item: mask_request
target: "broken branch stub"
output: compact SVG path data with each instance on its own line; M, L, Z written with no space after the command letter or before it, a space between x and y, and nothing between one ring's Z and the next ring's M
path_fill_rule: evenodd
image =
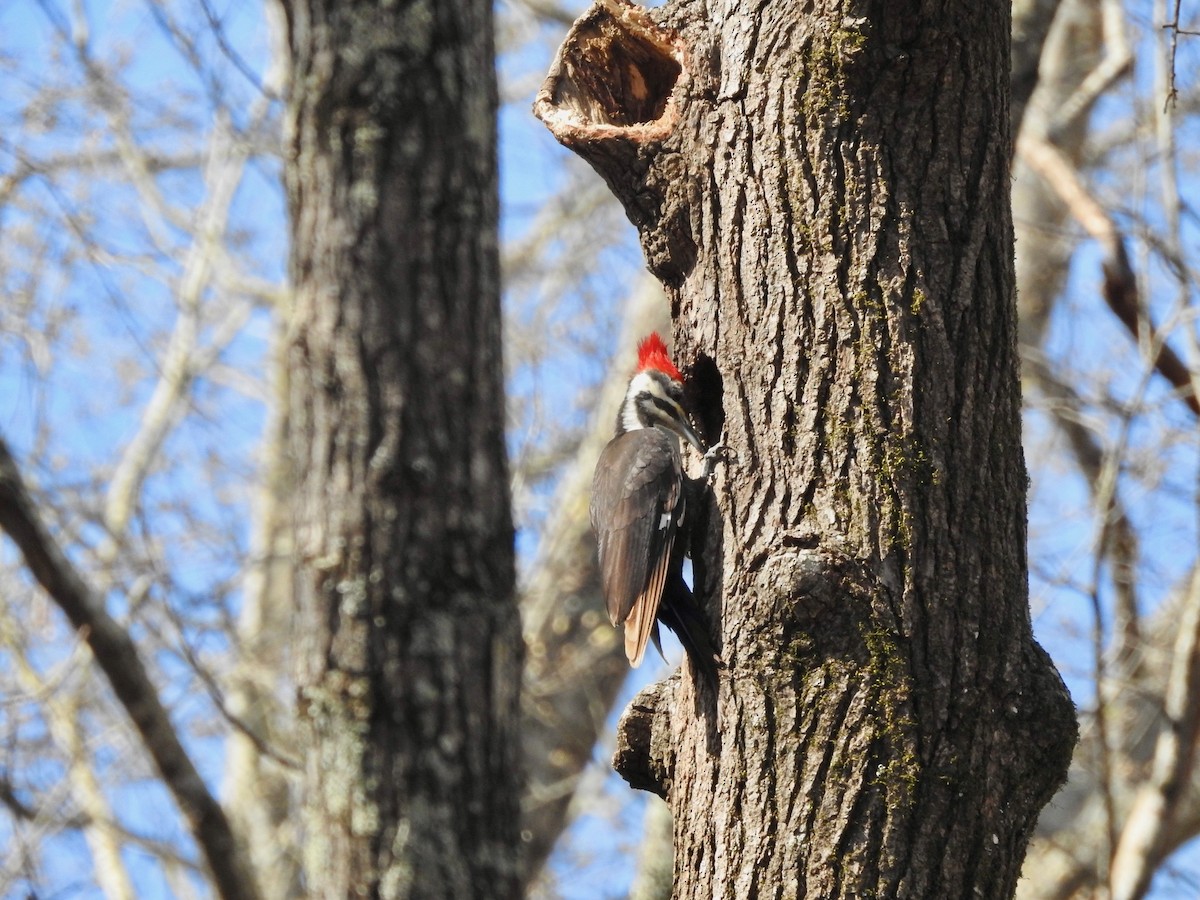
M632 701L621 717L617 729L617 744L612 762L614 770L634 789L651 792L666 800L669 796L673 780L674 750L671 739L671 713L680 684L680 676L678 670L670 679L648 685Z
M676 196L681 177L678 153L664 153L662 143L672 136L679 118L680 95L687 79L686 56L683 42L677 34L658 25L647 10L627 0L597 0L569 30L536 97L533 110L558 141L585 159L603 178L638 229L650 270L663 281L676 282L694 262L695 250L683 213L682 195Z

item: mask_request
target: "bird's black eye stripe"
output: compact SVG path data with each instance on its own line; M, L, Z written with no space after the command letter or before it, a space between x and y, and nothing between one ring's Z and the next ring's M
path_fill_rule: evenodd
M643 395L656 407L670 418L675 419L679 419L679 412L671 403L648 393Z

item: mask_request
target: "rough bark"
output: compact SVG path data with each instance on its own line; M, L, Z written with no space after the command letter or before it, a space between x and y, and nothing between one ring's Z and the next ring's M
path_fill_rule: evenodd
M631 781L669 797L675 818L676 897L1011 897L1035 816L1064 778L1076 732L1070 701L1051 663L1031 635L1026 592L1025 471L1021 453L1009 189L1008 8L1006 3L825 5L677 2L651 13L617 0L603 0L581 19L565 44L534 107L558 138L588 159L621 199L670 298L679 361L686 365L707 436L721 433L737 456L716 480L696 586L718 626L727 671L715 698L686 678L657 685L636 701L623 727L617 767Z
M287 172L296 307L292 317L290 428L296 479L301 720L306 732L306 887L310 896L499 897L516 895L519 775L516 734L521 652L504 436L497 239L496 106L491 4L485 0L443 0L394 5L290 0L285 5L292 62L288 116L290 156Z

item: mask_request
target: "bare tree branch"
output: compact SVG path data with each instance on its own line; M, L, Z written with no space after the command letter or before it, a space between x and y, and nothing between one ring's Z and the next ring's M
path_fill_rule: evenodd
M1026 107L1039 81L1039 66L1042 56L1043 48L1060 4L1060 0L1014 0L1012 12L1012 61L1010 77L1012 128L1014 143L1023 123Z
M1115 485L1107 494L1108 509L1102 513L1109 526L1100 551L1111 560L1111 573L1115 594L1115 616L1113 628L1118 640L1113 655L1118 670L1124 678L1132 674L1127 670L1129 651L1141 642L1140 609L1135 572L1140 553L1138 537ZM1099 490L1105 458L1094 431L1085 424L1081 416L1082 402L1075 391L1054 374L1042 358L1027 348L1022 370L1046 399L1047 411L1066 439L1075 462L1085 480L1094 503L1100 499Z
M273 764L254 738L261 735L275 746L296 743L293 711L278 698L295 692L288 675L294 612L291 575L290 480L286 453L289 376L280 327L275 331L269 362L271 372L267 422L263 442L263 472L254 509L257 513L249 564L243 582L243 601L235 628L240 652L229 679L228 706L249 728L229 735L224 789L230 814L242 833L258 836L247 848L265 900L284 900L297 896L301 889L299 830L294 823L298 817L294 805L296 780L291 771Z
M209 192L197 216L197 234L187 256L178 290L179 314L160 367L161 373L134 438L127 446L112 477L105 502L104 521L112 540L100 556L111 559L115 554L149 468L179 418L193 380L237 332L250 313L247 304L235 304L218 330L220 338L202 352L197 346L201 325L201 297L209 282L235 190L240 183L247 156L220 123L214 131L204 178Z
M163 779L177 801L207 861L219 895L226 900L257 900L257 891L223 810L209 791L178 736L133 643L123 628L107 612L102 598L94 594L47 531L5 441L0 438L0 526L19 547L31 572L76 628L81 631L117 697L138 730Z
M1132 70L1133 57L1126 35L1123 6L1121 0L1100 0L1103 57L1062 106L1055 113L1050 134L1055 135L1071 127L1092 109L1096 101L1118 81Z
M43 704L51 737L67 761L67 779L73 799L83 814L82 829L92 857L94 875L104 895L111 900L131 900L134 896L131 880L120 854L121 847L119 837L109 825L115 819L85 745L79 722L80 702L78 684L73 684L69 688L46 692ZM37 693L44 690L44 682L31 664L7 608L0 606L0 631L14 664L19 682L26 692ZM21 810L26 818L30 817L29 811Z
M1143 325L1138 298L1137 283L1120 233L1108 212L1092 197L1075 168L1065 156L1046 140L1023 136L1018 142L1018 152L1068 206L1073 216L1101 246L1105 254L1103 292L1106 303L1138 343L1144 335L1149 338L1151 360L1158 372L1179 391L1181 398L1196 415L1200 416L1200 402L1194 392L1190 373L1187 367L1167 344L1165 336L1148 322Z
M1013 9L1013 91L1015 101L1022 70L1034 83L1018 127L1014 106L1014 148L1020 135L1046 138L1053 133L1055 146L1075 163L1081 159L1088 134L1088 117L1079 115L1069 126L1056 121L1058 113L1099 62L1100 14L1093 4L1079 0L1061 0L1051 6L1044 0L1018 0ZM1016 233L1020 345L1031 350L1040 350L1053 311L1063 289L1068 263L1077 240L1063 227L1068 215L1064 204L1017 154L1014 159L1012 197ZM1038 32L1037 27L1049 27L1049 33ZM1044 18L1053 15L1052 25Z
M51 803L40 805L20 799L18 789L9 778L0 775L0 803L19 820L53 822L55 829L79 829L88 827L93 822L85 812L71 811L65 816L50 808L57 804ZM180 853L177 848L167 841L155 839L123 827L115 818L103 823L104 827L120 837L122 842L135 845L166 864L194 874L202 874L205 869Z
M1108 817L1101 793L1097 788L1097 740L1093 723L1087 721L1068 784L1039 822L1039 836L1031 848L1026 868L1029 877L1021 881L1017 895L1020 900L1068 900L1093 893L1109 882L1109 872L1103 860L1103 839ZM1116 708L1122 720L1119 740L1112 749L1126 777L1115 780L1113 797L1118 821L1123 822L1132 806L1139 779L1149 768L1157 747L1157 736L1169 726L1158 703L1165 693L1174 654L1169 648L1179 639L1183 607L1188 601L1186 592L1163 603L1129 666L1138 670L1136 683L1122 685L1125 701ZM1200 831L1200 783L1184 783L1176 818L1169 823L1155 854L1155 865ZM1188 576L1187 585L1194 584L1195 572Z
M1144 896L1162 856L1162 848L1192 775L1197 739L1200 735L1200 572L1199 568L1193 575L1190 588L1178 624L1179 629L1165 692L1165 722L1157 738L1150 776L1138 792L1124 825L1110 871L1111 900L1137 900Z
M1176 77L1175 78L1178 41L1179 34L1196 34L1192 32L1180 29L1179 23L1181 0L1174 0L1174 12L1172 20L1161 26L1170 33L1169 71L1168 89L1164 101L1164 109L1174 105L1177 100Z

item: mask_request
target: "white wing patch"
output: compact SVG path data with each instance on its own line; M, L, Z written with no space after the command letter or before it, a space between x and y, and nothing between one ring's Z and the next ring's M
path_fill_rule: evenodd
M661 516L658 527L658 530L666 530L669 526L671 521L672 515L670 511L664 511Z

